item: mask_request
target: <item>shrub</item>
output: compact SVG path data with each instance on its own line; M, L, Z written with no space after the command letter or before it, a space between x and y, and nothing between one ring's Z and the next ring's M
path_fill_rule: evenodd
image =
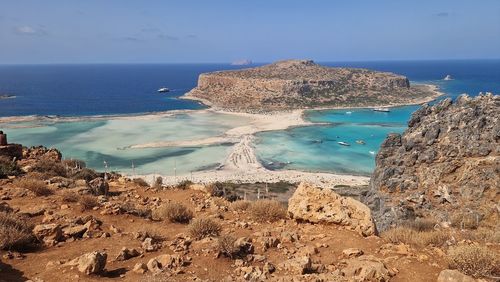
M4 212L0 212L0 249L22 249L26 247L30 243L34 242L34 237L32 231L33 226L24 218L11 213Z
M236 211L244 211L248 210L251 204L251 202L249 201L243 200L240 200L232 202L230 206L231 210Z
M153 211L153 218L161 220L169 220L170 222L187 223L193 218L193 214L191 210L190 210L185 206L179 203L168 203L161 206Z
M28 172L25 176L25 178L35 179L42 180L48 180L53 177L52 176L44 173L34 171Z
M223 255L232 259L233 258L238 255L240 250L239 248L235 246L236 238L230 235L222 235L218 237L216 245L216 251Z
M153 186L155 188L161 188L163 185L163 178L160 176L156 178Z
M12 176L19 175L21 172L20 168L18 167L16 162L4 156L0 156L0 180L1 178L5 178L8 176Z
M66 203L74 203L78 202L80 198L79 194L73 191L68 190L64 190L62 194L62 201Z
M133 182L137 185L141 187L149 187L149 185L144 179L140 178L136 178L132 180L134 181Z
M426 219L418 218L414 220L410 220L403 222L403 226L407 227L420 232L433 230L437 223L436 221L430 219Z
M41 172L39 173L44 173L51 176L52 177L57 176L61 176L66 177L66 174L67 175L65 166L60 162L54 161L53 160L41 159L32 167L32 171Z
M475 241L477 241L489 243L494 243L499 244L500 242L500 230L498 229L494 230L486 228L478 228L478 229L470 231L467 235L468 239Z
M175 186L175 188L183 190L189 189L190 187L193 183L192 181L188 180L184 180L182 181Z
M47 187L47 186L44 181L36 179L32 179L24 177L16 181L15 184L20 187L27 189L31 191L37 196L45 196L52 195L53 191Z
M211 219L207 218L199 218L195 219L189 224L188 229L189 234L194 238L199 240L210 236L218 236L220 233L222 228L220 224Z
M448 253L448 260L450 268L455 268L468 275L475 277L480 277L494 274L500 271L499 267L500 261L497 254L485 247L474 245L462 245L450 249Z
M218 207L228 208L230 204L230 202L223 198L219 197L213 197L212 200L213 204Z
M253 219L260 222L267 222L265 221L273 222L282 219L286 218L286 209L282 204L277 201L273 200L260 200L253 202L250 206L250 213Z
M459 212L455 214L451 217L451 222L452 226L457 228L464 229L477 229L482 218L481 217L479 213L471 211L468 212Z
M82 211L87 210L89 210L99 205L96 197L91 195L84 195L80 197L79 198L79 204L81 205Z
M82 169L77 171L72 174L71 177L73 179L82 179L88 182L100 176L99 175L95 170L93 170L88 168L84 168Z
M438 230L424 231L420 232L408 227L401 226L384 231L381 235L381 237L390 242L396 244L402 243L420 247L423 247L431 245L436 246L440 246L444 244L450 237L448 233L442 230Z

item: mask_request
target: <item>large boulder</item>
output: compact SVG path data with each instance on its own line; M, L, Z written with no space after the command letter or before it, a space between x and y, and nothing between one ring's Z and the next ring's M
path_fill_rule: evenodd
M451 99L445 99L433 106L425 105L415 112L408 123L408 129L402 134L390 134L382 144L376 159L376 167L372 176L368 196L362 200L372 208L378 231L382 231L404 220L411 220L417 217L433 218L439 221L449 221L453 218L465 218L459 214L479 215L480 218L495 214L482 212L496 209L495 204L500 201L500 123L498 118L500 114L500 96L488 94L472 98L462 94L454 103ZM495 219L491 218L491 223L495 224Z
M467 275L463 274L457 270L446 269L441 271L438 277L437 282L474 282L477 281L473 278Z
M382 282L387 281L391 278L392 274L387 268L383 262L376 258L370 255L365 255L359 257L346 260L345 259L342 263L346 266L341 269L341 274L355 281L375 281Z
M79 271L88 275L93 274L98 274L102 273L105 267L107 258L107 254L104 252L99 252L95 251L93 252L87 253L69 262L69 265L77 266Z
M288 205L288 211L291 217L295 219L315 223L336 224L341 225L356 231L364 236L368 236L376 234L376 229L372 218L370 209L365 205L358 201L351 198L343 197L331 190L318 188L306 183L301 183L296 190L293 195L289 200Z
M33 230L33 232L37 239L41 241L45 244L50 246L54 245L63 238L61 226L58 224L43 224L39 225L36 225Z

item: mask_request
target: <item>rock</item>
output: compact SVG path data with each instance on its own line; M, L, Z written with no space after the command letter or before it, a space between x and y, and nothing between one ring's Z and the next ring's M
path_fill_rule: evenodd
M341 196L331 190L323 189L314 187L306 183L301 183L296 190L293 195L289 200L288 207L288 211L291 217L295 219L316 223L336 224L347 227L356 231L364 236L368 236L376 234L375 226L371 216L371 210L359 201Z
M86 231L87 231L87 227L84 225L75 225L77 226L72 226L64 228L63 230L64 236L68 238L71 237L77 238L81 238Z
M33 232L37 239L44 242L45 245L52 246L56 244L56 243L62 239L62 232L61 228L59 224L44 224L40 225L36 225L33 229Z
M11 160L15 158L17 160L21 159L23 156L23 152L22 145L18 144L7 144L5 145L0 145L0 157L6 157L10 159Z
M140 274L144 274L148 269L147 265L143 263L138 263L136 264L135 264L132 270L134 272Z
M342 256L345 258L353 258L358 257L364 254L365 253L361 250L356 248L350 248L342 251Z
M474 282L477 281L473 278L464 274L463 274L457 270L454 270L446 269L441 271L438 277L437 282Z
M378 231L383 231L401 221L417 218L432 218L438 221L445 221L453 217L461 217L465 207L474 207L475 211L490 209L490 202L500 202L500 147L498 143L500 139L500 124L497 119L500 114L500 96L488 94L472 98L463 95L453 103L450 99L446 99L432 106L424 105L412 115L406 131L402 134L390 134L382 144L376 159L376 167L370 181L370 191L363 200L372 210Z
M237 253L244 254L253 254L254 250L254 247L250 238L246 237L240 237L235 241L234 246L239 252Z
M160 245L155 242L154 241L152 238L145 238L143 242L141 246L142 246L142 250L143 249L147 252L152 252L157 251L160 247Z
M97 195L107 195L109 190L109 186L107 182L101 177L99 177L94 179L88 183L88 186L92 194Z
M378 259L370 255L365 255L360 257L344 260L345 266L341 271L344 276L357 281L387 281L391 278L391 274L384 264Z
M310 257L308 256L302 256L296 258L290 259L286 261L282 264L283 268L283 269L287 271L287 273L298 274L303 274L310 270L312 266L312 262Z
M102 273L104 269L106 264L107 254L104 252L99 252L95 251L90 253L87 253L75 259L68 263L70 265L76 265L79 271L88 275L93 274L98 274Z
M184 258L179 255L172 255L164 254L151 259L152 260L148 261L147 266L148 270L152 272L153 273L158 273L162 272L166 270L170 270L179 271L179 268L183 267L189 263L189 259Z
M134 248L130 249L123 247L120 252L117 256L115 260L118 261L122 261L127 260L131 258L136 257L140 255L140 252Z
M218 107L241 111L263 111L292 109L319 106L377 106L383 104L406 103L437 95L429 87L411 86L409 81L406 77L399 75L362 69L336 68L321 66L310 60L286 60L263 66L242 70L222 71L200 74L197 87L185 95L189 98L201 100Z
M34 217L39 216L44 214L46 210L44 207L35 207L26 210L22 210L18 213L29 217Z

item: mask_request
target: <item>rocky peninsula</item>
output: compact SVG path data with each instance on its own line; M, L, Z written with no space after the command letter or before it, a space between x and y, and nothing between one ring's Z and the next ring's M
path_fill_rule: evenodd
M371 180L372 195L367 198L375 213L378 229L383 230L402 221L418 218L433 218L440 222L447 222L460 228L475 228L480 225L498 227L500 194L500 96L489 94L472 98L466 95L459 96L455 102L448 98L433 106L425 105L414 113L408 123L408 129L402 134L390 134L383 143L376 158L376 167Z
M239 70L222 71L200 74L197 86L186 94L185 98L199 100L206 104L227 110L247 112L264 111L275 111L312 108L361 107L372 107L423 103L434 99L441 94L433 87L428 85L411 85L408 79L404 76L386 72L382 72L365 69L328 67L319 65L310 60L286 60L258 67Z

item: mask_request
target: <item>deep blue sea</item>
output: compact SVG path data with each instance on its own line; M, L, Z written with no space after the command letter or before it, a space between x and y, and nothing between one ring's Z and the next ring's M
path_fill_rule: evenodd
M244 68L225 64L162 64L156 65L32 65L0 66L0 94L16 95L16 98L0 100L0 117L34 115L84 116L91 115L132 114L183 109L199 109L205 107L196 102L177 98L197 85L198 74L209 71ZM31 145L42 145L62 148L64 156L82 158L91 166L102 169L103 160L109 161L116 170L128 170L133 162L139 165L142 173L162 172L174 162L184 166L184 172L215 166L223 160L228 151L227 147L211 147L150 149L122 151L114 145L119 143L121 148L139 140L143 142L160 141L174 137L181 139L188 135L185 131L194 132L197 139L208 137L233 124L241 124L245 120L235 120L223 125L219 117L186 117L140 123L136 121L128 123L110 120L74 123L36 124L36 126L0 124L0 129L8 132L10 141ZM262 163L272 169L292 169L369 175L374 167L374 157L382 141L389 132L403 132L411 114L419 106L395 107L388 113L373 112L369 109L306 111L306 118L315 122L328 123L324 125L294 128L287 130L257 133L256 152ZM500 60L468 60L464 61L409 61L320 63L329 66L359 67L393 72L407 76L412 83L428 83L437 85L446 97L454 98L463 93L474 96L481 92L500 93ZM155 91L164 86L173 90L169 93L160 94ZM455 79L448 81L441 80L448 74ZM339 140L352 145L348 147L338 145ZM194 159L204 161L194 167ZM355 140L363 140L366 144L358 144Z

